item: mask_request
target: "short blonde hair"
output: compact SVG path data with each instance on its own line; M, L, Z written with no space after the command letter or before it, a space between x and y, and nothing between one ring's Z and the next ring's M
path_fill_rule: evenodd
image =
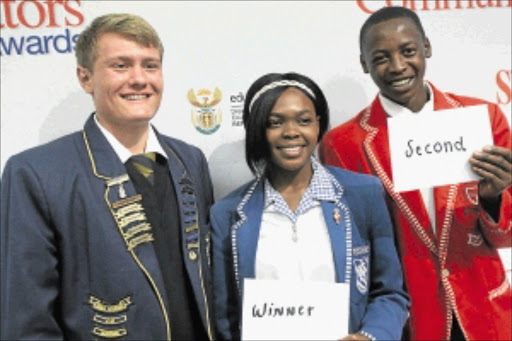
M162 43L156 31L147 21L140 17L132 14L108 14L96 18L79 36L75 46L75 55L77 59L77 63L92 72L94 63L97 57L97 41L100 35L104 33L117 33L135 41L147 47L154 47L158 49L162 59L164 50Z

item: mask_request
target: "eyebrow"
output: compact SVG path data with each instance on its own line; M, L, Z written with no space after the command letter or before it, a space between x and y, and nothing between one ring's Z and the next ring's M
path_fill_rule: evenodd
M378 53L384 53L388 51L387 49L375 49L377 50L372 50L370 51L370 55L374 55ZM414 41L408 41L399 45L399 48L403 48L408 46L409 45L416 45L416 42Z
M304 110L299 111L294 115L299 116L309 113L313 113L312 111L308 109L304 109ZM284 116L285 114L277 112L270 112L269 115L280 116Z
M122 56L118 56L112 57L106 60L108 62L119 60L123 61L124 62L129 62L133 61L133 58L120 55ZM141 60L144 62L156 62L161 63L161 59L159 58L148 57Z

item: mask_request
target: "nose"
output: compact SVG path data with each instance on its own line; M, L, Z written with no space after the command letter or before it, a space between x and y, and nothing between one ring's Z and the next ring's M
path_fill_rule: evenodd
M396 73L400 73L404 71L406 67L405 61L401 55L396 55L391 58L390 64L389 68L390 72Z
M293 120L289 120L284 124L283 128L283 132L282 133L284 138L291 139L298 137L299 135L298 127L295 121Z
M130 72L130 77L129 84L134 87L140 87L144 88L146 86L147 82L147 77L146 70L141 66L135 66L131 68Z

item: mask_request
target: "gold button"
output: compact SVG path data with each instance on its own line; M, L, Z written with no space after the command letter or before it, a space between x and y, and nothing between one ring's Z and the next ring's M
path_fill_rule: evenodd
M197 253L194 251L190 251L189 254L189 258L192 260L196 260L197 258Z
M445 278L449 276L450 275L450 271L448 269L444 269L443 268L442 273L443 278Z

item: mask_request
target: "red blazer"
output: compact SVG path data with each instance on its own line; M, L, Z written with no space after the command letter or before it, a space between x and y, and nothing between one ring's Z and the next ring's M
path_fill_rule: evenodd
M409 325L411 339L426 340L449 340L454 313L467 340L512 340L512 303L511 287L496 248L512 246L512 207L510 187L502 193L499 221L495 224L478 203L478 182L462 183L434 188L437 234L433 235L429 218L419 191L395 192L393 187L386 118L386 114L377 96L371 105L349 121L328 132L319 146L320 158L324 163L378 176L386 187L388 208L393 219L407 286L411 299L411 305ZM495 145L511 149L511 130L503 113L497 105L477 99L440 92L431 85L434 92L434 109L439 110L487 103Z

